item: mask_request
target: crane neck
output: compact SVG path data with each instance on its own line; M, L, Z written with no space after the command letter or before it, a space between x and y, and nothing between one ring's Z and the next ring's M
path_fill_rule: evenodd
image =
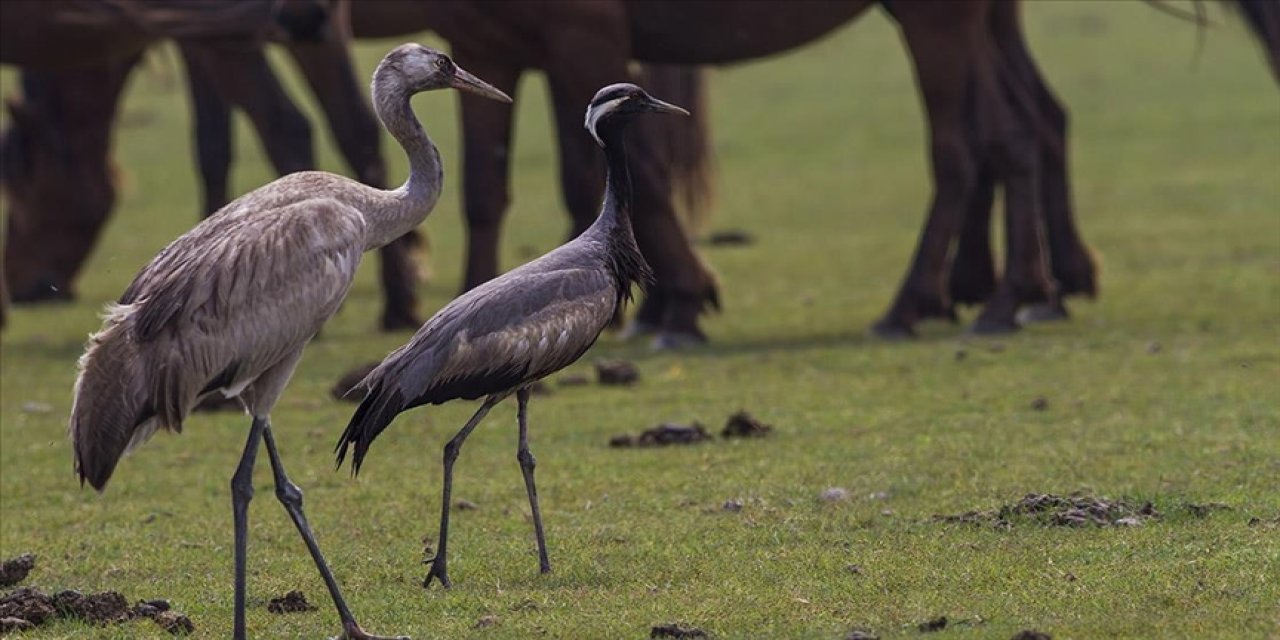
M404 150L408 158L409 174L405 184L389 193L390 199L385 206L366 213L368 229L365 249L369 250L383 246L415 228L426 218L437 202L442 188L443 176L439 152L412 111L410 100L414 93L397 83L384 82L380 74L375 74L372 93L375 113L385 128Z
M605 194L601 213L594 226L600 226L602 231L620 233L634 245L634 236L632 228L631 211L633 199L633 190L622 126L613 126L603 130L600 137L603 143L607 170Z

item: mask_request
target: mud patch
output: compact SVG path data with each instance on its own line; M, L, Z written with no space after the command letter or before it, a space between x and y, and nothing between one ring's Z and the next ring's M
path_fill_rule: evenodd
M0 631L32 628L58 618L68 618L79 619L94 625L116 624L148 617L172 634L194 632L194 625L187 616L170 610L169 602L162 600L142 601L130 608L124 595L113 591L85 594L72 590L65 590L49 596L35 587L22 587L0 596Z
M309 603L306 599L304 594L299 590L292 590L284 595L270 600L267 606L268 611L272 613L279 614L314 611L317 607Z
M25 579L30 572L35 566L36 556L30 553L26 553L4 561L0 566L0 587L6 587L14 585Z
M745 411L740 411L730 416L721 432L722 438L757 438L764 437L773 431L773 427L758 420Z
M726 229L711 233L707 239L707 243L712 246L723 247L749 246L755 243L755 237L750 233L744 230L738 229Z
M337 400L358 403L364 399L365 392L353 390L372 370L378 366L379 362L372 362L353 368L343 375L330 389L330 395Z
M672 638L678 639L693 638L709 638L708 634L701 629L694 627L687 627L677 623L656 625L651 628L649 639Z
M935 515L932 520L936 522L988 525L1003 529L1011 528L1016 524L1029 524L1058 527L1115 526L1139 526L1150 520L1162 517L1150 502L1139 503L1122 500L1112 500L1105 497L1077 493L1067 496L1048 494L1028 494L1018 501L992 510L973 511L952 515Z
M595 362L597 382L602 385L627 386L636 383L639 379L639 370L634 364L621 360L599 360Z
M127 620L131 617L127 599L120 593L112 591L98 593L84 594L74 590L65 590L55 594L52 599L54 607L65 617L78 617L92 624L100 625Z
M638 447L642 448L693 444L711 439L704 426L696 422L689 425L683 425L672 423L664 423L643 432L637 436L626 434L613 437L609 443L611 447L620 448Z

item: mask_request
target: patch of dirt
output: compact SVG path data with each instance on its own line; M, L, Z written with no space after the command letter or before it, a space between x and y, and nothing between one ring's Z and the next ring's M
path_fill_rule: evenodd
M299 590L292 590L283 596L271 599L267 606L268 611L272 613L279 614L313 611L317 608L306 600L305 595Z
M1162 517L1149 501L1139 504L1123 500L1112 500L1106 497L1078 493L1067 496L1048 494L1028 494L1018 501L993 510L971 511L954 515L935 515L932 520L939 522L989 525L1003 529L1012 528L1015 523L1022 522L1044 526L1071 527L1098 526L1139 526L1149 520Z
M121 594L114 591L86 594L73 590L65 590L55 594L52 599L54 607L64 616L81 618L90 623L100 625L127 620L131 617L127 599Z
M755 243L755 239L753 235L745 230L737 229L727 229L714 232L709 235L707 239L707 243L712 246L747 246Z
M1046 633L1035 630L1023 630L1012 636L1011 640L1052 640L1052 636Z
M1030 407L1036 411L1044 411L1048 409L1049 405L1047 398L1040 396L1032 400Z
M372 370L378 366L379 362L373 362L355 367L343 375L330 389L330 395L337 400L358 403L364 399L364 394L353 390Z
M0 566L0 587L6 587L14 585L25 579L30 572L35 566L36 556L30 553L26 553L4 561Z
M243 406L240 400L236 397L225 397L221 393L216 392L203 396L193 410L197 412L220 412L243 411Z
M673 423L664 423L643 432L637 436L626 434L613 437L609 443L611 447L622 448L637 447L641 448L692 444L712 439L704 427L699 423L695 422L687 426Z
M707 633L701 629L694 627L687 627L677 623L657 625L652 627L649 635L650 639L667 638L674 638L678 639L691 638L705 638L709 637Z
M193 622L185 615L174 611L162 611L151 617L156 624L169 633L175 635L183 635L193 633L195 629Z
M14 618L35 625L40 625L50 618L58 617L58 612L53 605L53 598L36 589L31 587L22 587L0 597L0 618Z
M95 625L115 624L148 617L172 634L194 632L194 625L187 616L171 610L170 604L164 600L140 601L130 609L125 597L117 592L109 591L87 595L73 590L65 590L50 596L33 587L21 587L0 597L0 632L37 626L56 618L78 618Z
M939 617L920 623L917 627L920 632L926 633L939 631L945 629L948 623L948 620L946 616L939 616Z
M621 360L597 360L595 364L598 384L605 385L626 386L636 383L639 379L639 370L634 364Z
M729 417L720 435L725 438L757 438L767 436L774 428L770 425L764 424L745 411L740 411Z

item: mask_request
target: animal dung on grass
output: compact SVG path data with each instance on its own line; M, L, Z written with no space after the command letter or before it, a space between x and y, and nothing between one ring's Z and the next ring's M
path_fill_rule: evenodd
M740 411L729 417L720 435L725 438L757 438L767 436L774 428L770 425L764 424L745 411Z
M1050 527L1121 526L1138 526L1148 520L1158 519L1161 515L1150 502L1137 503L1123 500L1112 500L1105 497L1078 493L1067 496L1060 496L1052 494L1028 494L1016 502L992 510L973 511L952 515L935 515L932 520L936 522L987 525L1002 529L1012 528L1017 523L1037 524Z
M272 613L279 614L314 611L318 608L309 603L306 599L304 594L299 590L291 590L283 596L271 599L267 606L268 611Z
M596 360L595 365L598 383L602 385L625 386L636 383L639 378L639 370L634 364L621 360Z
M683 425L672 423L664 423L643 432L637 436L626 434L613 437L609 443L611 447L620 448L638 447L642 448L693 444L712 439L702 424L695 422L689 425Z
M128 606L126 598L118 592L108 591L99 593L85 594L72 590L65 590L50 596L34 587L21 587L0 597L0 632L32 628L58 618L79 619L94 625L116 624L149 617L166 631L176 634L194 632L194 625L186 615L170 610L169 602L162 600L141 601L132 607Z
M708 634L701 629L694 627L687 627L677 623L657 625L652 627L649 635L650 639L655 639L672 638L677 639L700 638L707 638Z
M26 553L4 561L0 566L0 586L6 587L14 585L25 579L30 572L35 566L36 556L30 553Z

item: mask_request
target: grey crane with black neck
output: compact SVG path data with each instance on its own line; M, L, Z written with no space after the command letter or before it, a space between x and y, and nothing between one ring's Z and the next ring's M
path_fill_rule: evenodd
M451 87L510 102L506 95L463 70L442 53L414 44L405 44L389 52L373 73L372 94L376 115L409 156L409 178L401 188L387 192L323 171L291 174L236 199L169 245L138 274L116 305L108 307L103 328L90 339L80 364L69 428L79 479L102 491L123 454L146 440L158 429L181 431L183 420L202 396L214 393L239 398L252 419L246 446L231 482L235 538L235 612L233 638L245 639L245 572L248 504L253 494L252 473L259 441L264 441L275 478L276 495L294 521L331 594L348 639L377 638L363 631L352 616L305 520L301 491L285 476L268 416L296 367L304 348L345 297L363 253L380 247L420 224L438 201L442 179L439 153L411 111L410 98L420 92Z
M368 391L335 448L339 466L354 445L353 474L358 472L373 441L401 411L427 404L439 404L455 399L484 399L478 410L444 448L442 511L437 552L423 586L436 579L448 588L447 543L453 465L466 438L496 403L515 393L518 403L518 458L530 502L542 572L551 571L534 480L535 460L528 447L527 416L530 384L576 361L595 341L620 307L630 299L632 285L647 282L651 273L636 245L631 224L631 186L623 140L625 125L638 114L649 112L689 114L685 110L654 98L633 84L614 84L599 90L587 110L586 127L605 150L608 172L604 202L598 220L574 240L455 299L424 324L410 342L390 354L361 384Z

